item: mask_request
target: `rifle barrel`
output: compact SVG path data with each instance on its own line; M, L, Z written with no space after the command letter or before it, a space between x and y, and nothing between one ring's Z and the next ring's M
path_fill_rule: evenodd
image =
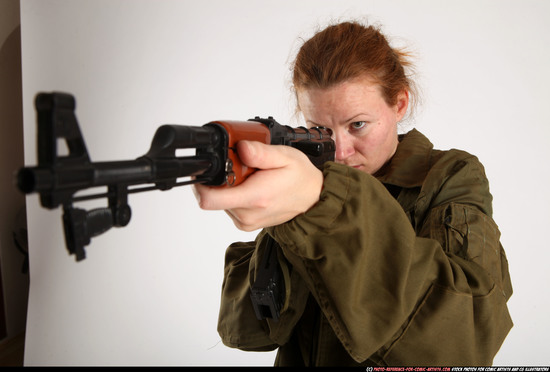
M27 167L20 169L17 175L17 186L23 193L44 192L62 192L82 190L93 187L117 184L135 185L140 184L174 181L178 178L201 175L210 169L213 164L213 160L206 157L189 157L158 159L150 159L146 157L142 157L135 160L91 163L71 166L64 165L57 167Z

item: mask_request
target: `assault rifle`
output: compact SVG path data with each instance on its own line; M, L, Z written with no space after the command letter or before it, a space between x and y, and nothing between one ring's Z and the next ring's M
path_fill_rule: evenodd
M90 244L91 238L107 231L112 227L124 227L130 222L131 210L128 201L128 194L153 190L168 190L174 187L196 183L222 187L231 187L239 184L255 171L241 163L236 150L236 143L241 140L253 140L268 144L292 146L304 152L319 169L326 160L333 160L335 148L329 129L320 127L308 129L303 127L293 128L279 124L271 117L264 119L258 117L245 121L213 121L202 126L162 125L157 129L148 152L135 160L99 162L91 162L74 110L76 106L74 97L66 92L38 93L35 99L38 131L37 138L38 166L21 168L17 174L17 187L24 193L39 193L41 205L45 208L52 209L62 206L65 239L68 251L79 261L85 258L85 246ZM74 207L72 203L106 197L109 206L88 211ZM77 196L76 192L98 186L107 186L107 192L96 194ZM58 155L58 139L65 140L68 150L68 155ZM192 148L196 151L194 156L176 156L176 150ZM185 176L192 179L180 182Z
M324 162L334 159L335 146L329 129L320 127L309 129L303 127L293 128L279 124L271 117L264 119L258 117L245 121L213 121L202 126L162 125L157 129L148 152L135 160L100 162L91 162L74 111L76 106L74 97L68 93L39 93L35 99L38 130L38 166L21 168L17 174L17 185L23 193L39 193L41 206L52 210L62 205L65 240L69 253L75 255L77 261L84 260L86 253L84 247L90 243L92 238L114 227L125 227L131 219L131 210L128 204L128 194L153 190L169 190L173 187L198 183L219 187L231 187L240 184L256 170L242 164L236 151L236 143L241 140L253 140L268 144L292 146L304 152L317 167L321 168ZM283 303L284 282L277 258L277 246L270 236L269 242L250 294L253 305L258 319L270 318L277 320ZM72 206L77 202L106 197L109 206L88 211ZM97 186L106 186L108 191L104 193L76 196L77 192ZM59 139L66 141L69 154L61 156L57 147ZM195 148L195 156L176 156L176 150ZM183 178L192 178L185 181L179 181Z

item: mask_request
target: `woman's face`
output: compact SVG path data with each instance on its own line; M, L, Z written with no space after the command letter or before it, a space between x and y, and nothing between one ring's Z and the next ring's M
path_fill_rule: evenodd
M397 124L405 115L408 104L408 93L404 90L398 97L396 105L390 107L382 97L379 87L367 78L360 78L344 82L326 89L318 89L298 90L297 95L299 106L309 127L322 126L330 128L333 132L333 136L336 146L335 161L358 169L370 174L377 172L394 154L398 145Z

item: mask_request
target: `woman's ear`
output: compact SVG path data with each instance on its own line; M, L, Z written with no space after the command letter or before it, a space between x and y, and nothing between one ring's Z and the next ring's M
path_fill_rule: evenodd
M403 90L398 93L395 107L396 109L397 121L401 121L405 115L406 114L409 102L409 93L407 90Z

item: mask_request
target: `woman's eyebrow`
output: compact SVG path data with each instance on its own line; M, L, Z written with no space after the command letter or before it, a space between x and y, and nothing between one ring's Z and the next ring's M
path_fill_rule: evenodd
M342 122L342 124L349 123L349 122L353 122L357 117L362 116L368 116L368 114L364 113L357 113L359 114L355 115L348 119ZM362 119L361 121L363 121Z
M311 125L314 126L323 126L311 120L306 120L306 123Z

